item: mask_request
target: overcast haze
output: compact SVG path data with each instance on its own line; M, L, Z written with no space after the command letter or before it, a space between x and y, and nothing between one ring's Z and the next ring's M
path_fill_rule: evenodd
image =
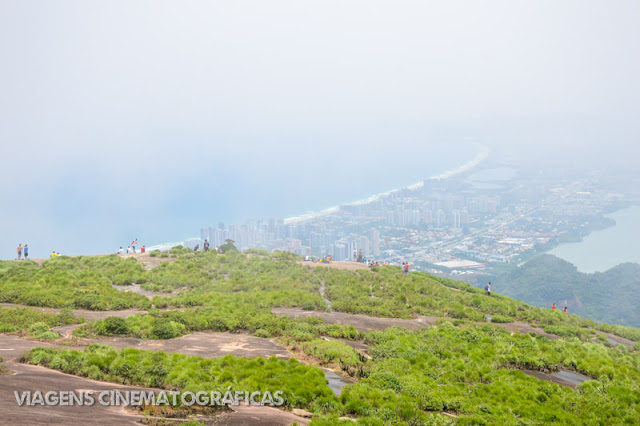
M0 175L2 179L0 221L0 258L14 258L16 244L28 242L34 257L45 257L53 249L66 254L112 252L135 237L148 244L194 236L201 226L269 215L286 217L346 200L331 192L346 186L344 194L376 193L388 189L385 175L408 169L406 179L430 177L419 161L437 161L440 146L460 143L460 164L473 157L468 141L567 158L636 164L639 154L640 2L636 1L309 1L108 1L0 1Z

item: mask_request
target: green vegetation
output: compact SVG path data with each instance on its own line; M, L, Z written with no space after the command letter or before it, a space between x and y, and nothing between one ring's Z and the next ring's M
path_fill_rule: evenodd
M40 333L49 332L50 328L58 326L81 322L81 319L74 318L71 312L64 309L60 314L48 313L42 312L38 310L29 308L10 308L0 307L0 332L28 332L38 338L47 338L38 336Z
M609 348L600 344L586 343L574 338L551 340L536 334L512 333L500 327L487 324L462 323L457 327L447 320L439 325L418 331L395 328L365 334L371 361L359 358L355 351L338 342L314 339L301 344L304 351L330 362L337 360L362 366L359 382L345 387L340 397L335 397L328 388L321 371L293 360L226 357L206 360L198 357L132 349L115 350L109 347L94 345L82 352L52 348L37 348L26 354L24 361L95 379L186 391L215 390L223 392L231 385L233 389L250 390L283 389L289 406L310 409L319 415L313 424L332 424L340 415L359 418L359 423L377 425L392 421L396 424L448 424L450 419L439 414L444 411L456 416L456 424L495 424L556 423L569 425L634 423L640 414L640 354L621 346ZM552 372L561 369L576 371L591 378L575 389L527 376L522 370Z
M297 342L308 341L323 336L351 339L359 338L360 334L350 325L324 324L322 319L314 317L294 319L284 316L278 317L266 309L258 310L252 309L250 305L236 305L237 309L221 310L210 307L204 308L196 308L182 312L177 310L165 311L152 310L149 314L141 315L133 315L126 318L109 317L83 326L76 330L76 335L83 336L93 334L110 336L115 335L122 335L143 338L168 339L189 332L200 331L235 332L233 333L246 332L262 338L287 336Z
M57 333L49 330L49 325L43 322L36 322L29 327L29 335L35 338L48 340L51 339L56 339L61 336Z
M337 366L351 377L363 377L367 375L367 369L369 365L366 358L356 350L341 341L321 339L315 339L310 341L300 342L293 343L292 350L295 352L299 348L306 354L310 355L319 360L321 365Z
M483 291L470 285L421 273L415 273L405 276L395 267L377 267L370 270L348 271L319 267L313 269L295 263L296 257L288 253L269 253L255 249L243 254L232 250L223 255L213 251L196 253L184 247L177 247L169 251L174 258L172 263L164 262L152 271L145 271L135 259L116 256L67 258L63 257L46 260L41 267L36 262L3 262L0 266L0 300L37 306L76 307L91 309L156 308L182 308L184 312L174 310L130 317L118 327L99 323L87 326L84 332L109 335L118 334L146 337L166 338L197 330L226 331L247 331L269 337L288 335L287 327L269 311L275 307L296 307L308 310L324 310L328 307L318 292L323 282L334 311L385 317L409 318L421 315L443 317L475 322L486 322L488 314L493 316L492 322L522 321L537 326L558 326L600 329L640 342L640 329L602 324L576 316L530 306L525 303L497 294L486 297ZM111 285L134 283L139 283L148 291L181 291L176 296L147 298L131 292L120 292ZM310 337L317 337L323 333L313 332Z
M513 322L513 318L510 317L497 314L497 315L492 316L491 321L491 322L496 323L508 323Z
M619 347L611 349L595 344L583 343L576 339L550 341L541 335L513 334L501 328L488 325L466 324L458 328L446 322L439 326L415 332L398 329L369 333L366 340L373 345L369 350L373 365L370 374L358 384L347 387L341 397L345 412L352 415L394 414L397 404L405 407L408 418L426 411L445 411L459 414L458 424L513 424L557 422L561 424L592 424L633 422L637 419L640 396L637 391L640 378L638 354ZM518 369L553 370L564 368L580 372L592 378L575 390L527 376Z
M640 264L624 263L602 273L587 274L579 272L574 265L552 255L545 254L534 258L520 267L511 269L494 279L494 287L505 294L535 305L548 308L555 302L561 310L563 301L569 301L571 312L593 320L636 327L640 327L640 312L637 308L640 304L640 294L637 290L640 286Z
M147 308L152 305L146 297L137 294L120 292L112 287L112 284L123 285L146 282L149 274L132 258L124 259L115 255L98 257L79 257L73 258L64 256L56 257L44 261L41 267L34 261L22 262L0 261L0 302L9 302L33 306L98 310L117 310L135 307Z
M167 254L172 259L147 272L133 259L110 256L100 258L52 259L39 266L32 262L6 262L0 265L0 294L11 301L27 301L48 306L79 306L92 293L93 309L136 306L149 310L145 313L90 322L76 330L77 334L167 339L195 331L241 332L264 338L278 337L292 352L314 363L342 370L358 381L345 387L339 398L329 390L321 370L290 360L226 357L208 360L183 355L95 346L83 352L49 348L30 351L25 361L96 379L181 390L226 390L228 386L244 390L274 388L286 390L288 407L305 408L316 413L313 424L338 424L339 416L349 416L366 425L479 424L616 424L637 422L640 399L640 346L611 345L598 329L640 342L640 329L602 324L574 315L532 306L497 293L489 297L474 286L421 273L402 274L397 266L351 271L297 264L293 254L259 251L195 252L179 246ZM363 333L348 325L327 324L315 316L295 319L271 313L274 307L294 307L312 311L328 310L320 289L336 311L382 317L413 318L421 315L439 317L435 326L413 332L399 328ZM45 339L50 327L69 320L69 310L63 315L4 315L0 309L0 324L11 331L26 330ZM525 375L525 369L547 374L564 369L586 375L591 379L574 389ZM131 293L118 292L111 285L117 283L140 283L147 291L180 292L173 296L147 298ZM553 341L532 331L528 334L509 331L529 324L559 338ZM366 354L351 347L349 342L366 348Z
M231 387L232 390L270 392L282 391L287 408L304 408L313 409L319 404L330 402L336 403L337 399L325 382L324 373L317 367L303 365L295 359L281 360L274 357L266 359L260 357L252 358L242 358L229 355L219 358L208 359L180 354L169 354L159 351L148 351L126 348L118 351L108 346L92 345L81 351L56 348L36 348L24 354L22 362L49 367L70 374L122 384L147 386L184 392L217 391L223 394Z
M238 251L235 245L235 241L231 240L232 239L227 239L226 241L225 239L225 244L223 244L218 248L218 252L222 254L229 253L227 252L234 251Z

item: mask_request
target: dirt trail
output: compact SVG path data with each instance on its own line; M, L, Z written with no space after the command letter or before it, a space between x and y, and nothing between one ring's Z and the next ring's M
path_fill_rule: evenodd
M411 329L418 329L436 324L437 317L428 317L424 316L414 319L382 318L356 314L352 314L337 312L308 311L296 308L275 308L271 311L277 315L286 315L294 318L314 316L322 318L326 322L332 324L340 324L351 325L359 331L383 330L390 327L395 326Z

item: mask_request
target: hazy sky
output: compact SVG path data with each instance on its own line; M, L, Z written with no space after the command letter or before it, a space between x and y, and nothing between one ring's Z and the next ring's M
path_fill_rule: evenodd
M300 213L321 206L332 195L329 188L356 185L379 193L382 177L407 161L414 169L423 155L437 161L438 147L464 140L513 146L553 157L553 149L608 161L639 159L640 76L640 3L636 1L344 1L54 1L0 0L0 200L0 258L14 258L16 244L29 242L34 257L44 257L53 249L67 254L112 251L136 237L150 244L196 235L201 226L269 214L290 215L298 199ZM327 182L312 198L307 193L320 182Z

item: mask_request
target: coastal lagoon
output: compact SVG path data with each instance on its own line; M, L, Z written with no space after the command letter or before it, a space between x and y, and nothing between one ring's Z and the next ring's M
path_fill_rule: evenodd
M575 264L580 272L588 273L605 271L621 263L628 262L640 263L640 206L633 206L606 216L616 220L616 225L603 230L594 232L584 238L582 242L561 244L549 253Z

